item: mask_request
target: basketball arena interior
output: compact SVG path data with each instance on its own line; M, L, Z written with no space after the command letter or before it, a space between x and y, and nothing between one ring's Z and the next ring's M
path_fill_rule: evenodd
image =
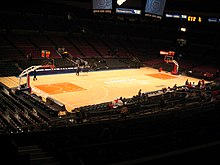
M158 163L181 164L195 163L218 164L220 160L219 154L220 150L220 79L219 75L220 21L219 4L217 0L181 0L177 1L167 0L71 0L67 1L57 0L38 0L26 2L8 0L0 6L0 142L1 164L44 165L64 165L68 164L85 165L111 165L154 164Z

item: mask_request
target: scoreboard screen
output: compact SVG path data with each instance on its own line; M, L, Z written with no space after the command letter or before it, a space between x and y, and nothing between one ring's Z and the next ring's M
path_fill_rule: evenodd
M112 11L113 6L112 4L112 0L93 0L92 3L93 14L94 13L111 13Z
M166 4L166 0L148 0L146 1L145 10L144 9L145 13L147 13L155 15L163 16L165 5Z
M93 5L92 5L94 10L112 10L112 0L93 0Z
M142 0L116 0L116 1L115 7L116 13L127 14L132 14L141 15L142 5Z

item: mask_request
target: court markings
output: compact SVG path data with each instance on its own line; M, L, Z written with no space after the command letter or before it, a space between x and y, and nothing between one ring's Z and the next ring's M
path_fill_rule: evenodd
M164 80L176 78L178 77L174 76L162 73L154 73L152 74L145 74L146 76L150 76L156 78Z
M54 94L65 93L70 92L74 92L78 91L87 90L77 85L67 82L62 82L64 83L59 83L47 84L39 85L35 85L35 87L45 92L45 93L52 94L50 95Z

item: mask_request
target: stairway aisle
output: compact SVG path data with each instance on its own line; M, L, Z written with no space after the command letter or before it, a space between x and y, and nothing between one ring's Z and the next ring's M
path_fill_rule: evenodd
M18 147L18 156L19 164L26 165L61 165L61 163L53 156L47 152L42 149L39 145L32 145L28 146Z

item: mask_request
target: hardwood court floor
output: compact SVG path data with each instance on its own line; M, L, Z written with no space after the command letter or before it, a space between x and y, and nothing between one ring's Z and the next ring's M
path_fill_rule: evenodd
M70 111L77 107L111 101L118 97L122 97L129 98L137 94L140 89L144 92L147 92L161 89L168 86L173 87L175 83L179 86L184 84L187 79L192 82L198 83L199 79L194 78L181 75L171 75L171 73L162 71L160 74L157 69L145 67L138 69L121 69L117 70L95 71L86 73L82 73L78 76L73 73L42 75L37 76L37 81L33 81L33 77L30 78L31 81L30 84L32 88L32 92L36 93L37 95L41 95L44 100L49 96L59 101L65 105L68 111ZM19 79L16 77L0 77L0 81L6 85L10 88L13 88L18 86ZM22 78L22 83L26 83L26 77Z

